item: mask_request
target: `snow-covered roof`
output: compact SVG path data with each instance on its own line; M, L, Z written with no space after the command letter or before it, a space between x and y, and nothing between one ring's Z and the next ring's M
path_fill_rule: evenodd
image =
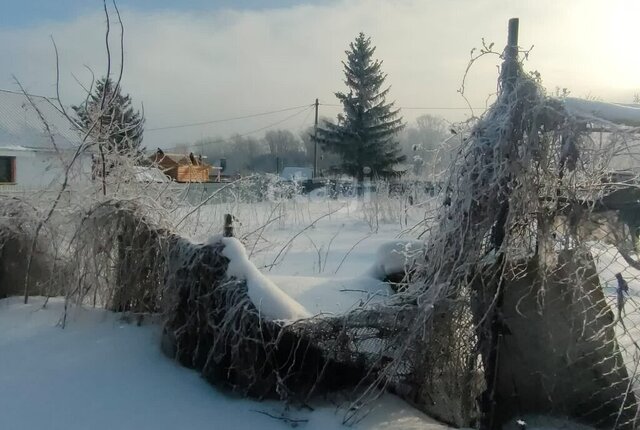
M165 166L170 165L186 165L205 166L209 167L209 164L205 162L203 157L197 156L192 153L185 154L175 153L167 153L159 149L149 157L151 161Z
M175 162L176 164L180 164L182 162L190 163L189 156L188 154L172 153L168 153L164 152L161 156L156 156L154 153L154 157L169 160Z
M403 173L409 170L410 168L410 166L406 164L400 163L399 163L392 165L390 170L393 172L398 173Z
M155 167L137 166L133 166L134 172L134 176L137 182L142 182L147 183L151 182L156 183L160 183L171 182L170 178L165 175L161 170Z
M0 147L5 148L11 147L29 149L53 149L50 138L45 129L43 122L25 94L0 89ZM46 97L30 95L29 97L36 106L50 127L57 147L62 150L76 148L81 142L81 137L79 133L62 113L57 110L55 101Z
M31 150L33 149L22 146L16 145L0 144L0 150L5 151L19 152L26 151L33 151Z
M313 175L313 169L308 167L294 167L290 166L288 167L284 167L280 175L280 176L286 180L302 180L311 179Z
M577 117L589 120L602 120L617 124L635 127L640 125L640 105L620 104L581 99L568 97L564 101L566 107L569 112Z

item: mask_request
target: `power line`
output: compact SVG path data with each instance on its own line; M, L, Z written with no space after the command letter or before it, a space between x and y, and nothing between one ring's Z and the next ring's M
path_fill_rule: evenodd
M312 105L304 105L305 109L303 109L281 120L276 122L251 131L244 134L239 135L244 136L261 131L262 131L280 124L287 121L288 120L295 117L304 112L312 108L314 106Z
M306 107L310 107L312 105L303 105L299 106L291 107L277 110L269 111L253 114L246 115L212 120L200 122L190 123L186 123L174 125L159 127L151 128L147 128L144 132L162 130L183 128L206 125L211 124L231 121L251 118L263 116L289 111Z
M311 106L312 105L301 105L292 107L246 115L224 118L192 123L185 123L167 126L149 128L145 129L145 132L150 132L163 130L184 128L202 126L212 124L252 118L280 113L298 109ZM413 110L469 110L469 107L423 107L399 106L400 109ZM339 104L321 103L318 106L337 107L343 107ZM470 109L486 109L486 107L474 107Z
M191 127L237 120L246 119L275 114L294 110L298 109L295 113L275 122L247 132L234 135L237 137L244 137L273 127L283 123L301 114L310 110L316 104L307 104L298 106L246 115L213 120L193 123L188 123L147 129L144 131L153 131ZM399 107L400 109L415 110L469 110L469 107L405 107ZM229 137L201 143L193 146L205 147L203 145L222 143L231 141L234 137ZM337 107L344 107L340 104L318 103L318 106ZM167 149L176 149L182 145L164 148ZM471 109L486 109L486 107L477 107Z
M310 109L303 119L298 128L298 130L302 129L302 128L307 121L312 111L311 109Z
M250 131L227 138L224 138L192 145L193 146L198 146L202 148L206 145L221 143L231 141L235 137L243 137L265 130L273 127L285 122L311 109L315 105L306 105L297 107L300 110L280 120ZM175 149L183 145L164 148L167 149Z
M475 109L479 110L484 109L488 109L485 107L405 107L401 106L397 108L408 110L466 110Z
M479 109L477 110L484 109L488 109L485 107L471 107L473 108L465 107L423 107L401 106L397 107L401 109L412 110L460 110ZM320 106L337 107L343 108L343 106L339 104L334 104L320 103Z

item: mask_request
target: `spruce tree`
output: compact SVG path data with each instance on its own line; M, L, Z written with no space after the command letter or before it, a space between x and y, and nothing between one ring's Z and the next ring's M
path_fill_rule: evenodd
M381 71L382 61L373 58L376 47L371 45L371 39L361 32L350 46L350 50L346 51L347 61L342 63L346 79L345 83L348 88L348 93L339 92L335 94L343 106L343 114L338 115L338 123L324 122L323 126L318 128L317 138L324 148L339 155L342 160L341 171L362 180L364 175L363 169L369 166L374 176L389 176L392 166L405 160L406 156L402 155L397 137L398 133L404 126L399 110L393 108L394 103L386 103L386 97L390 88L383 88L386 75Z
M96 82L94 90L85 102L78 106L72 107L78 116L80 127L84 132L89 132L92 138L100 147L100 151L106 153L136 157L142 152L141 143L143 138L144 118L140 112L133 109L129 94L123 95L120 87L109 78L102 78Z

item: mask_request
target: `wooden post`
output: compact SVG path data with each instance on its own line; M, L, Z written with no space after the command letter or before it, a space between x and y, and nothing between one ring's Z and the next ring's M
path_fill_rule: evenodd
M519 18L510 18L508 25L508 42L507 46L508 50L508 57L512 59L517 57L518 38L519 28Z
M234 217L230 214L225 214L224 217L224 221L223 236L226 237L234 237L233 218Z
M500 424L495 420L497 400L495 394L498 383L497 377L498 373L500 344L503 336L503 312L505 280L503 276L497 275L497 285L495 291L495 304L486 308L490 315L490 324L488 328L489 333L481 337L480 341L489 343L488 348L480 347L484 354L486 390L482 393L481 404L481 415L480 430L496 430L500 428ZM515 82L518 76L518 40L519 18L511 18L508 24L508 40L501 78L504 92L509 93L515 89ZM509 212L509 199L505 197L502 202L495 225L493 226L491 239L493 248L498 256L497 260L491 269L496 274L502 273L506 261L503 253L499 252L506 234L506 224Z
M515 81L517 77L518 65L518 44L519 22L519 18L510 18L508 26L508 39L507 46L505 50L505 59L502 79L504 87L504 91L510 92L514 89Z

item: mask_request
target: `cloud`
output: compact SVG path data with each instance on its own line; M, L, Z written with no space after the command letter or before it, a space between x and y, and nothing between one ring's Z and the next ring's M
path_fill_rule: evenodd
M473 46L479 46L483 37L501 47L505 44L507 20L514 15L521 18L520 42L522 46L536 45L528 66L541 72L545 84L552 89L556 86L569 87L576 96L589 94L628 102L640 85L639 61L611 47L611 30L619 27L615 19L624 2L573 1L499 2L488 0L442 2L418 0L359 0L261 10L172 11L150 12L123 10L125 29L125 68L124 87L138 105L143 102L149 128L228 117L312 103L317 96L324 103L336 103L332 93L343 89L341 63L349 43L361 30L372 37L392 89L389 97L401 106L445 107L466 105L457 92ZM15 74L32 93L53 95L55 66L49 35L53 35L60 50L63 98L70 105L82 100L82 90L71 76L72 72L86 83L90 78L83 65L89 65L99 76L104 74L104 16L98 12L65 22L52 22L28 28L0 30L0 88L16 89L10 74ZM285 118L291 112L254 119L147 133L144 143L151 147L189 142L203 137L245 132ZM467 83L469 101L476 106L483 106L488 93L495 92L498 58L485 58L473 67ZM467 112L404 110L405 118L412 119L423 113L441 114L452 120L461 119ZM313 117L304 112L281 125L296 130L310 125ZM322 106L321 115L335 116L337 109Z

